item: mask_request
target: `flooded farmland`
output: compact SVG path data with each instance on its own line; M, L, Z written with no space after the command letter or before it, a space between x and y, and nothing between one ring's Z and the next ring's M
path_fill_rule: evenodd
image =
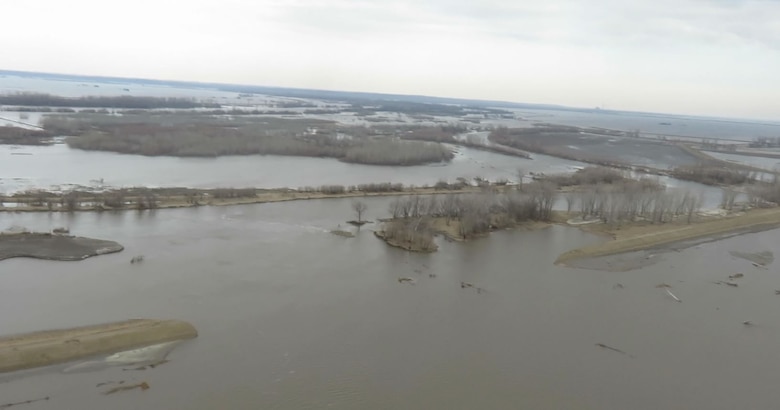
M117 240L127 251L71 264L14 258L0 264L0 309L13 313L0 317L0 327L7 334L112 321L132 317L174 317L192 322L201 335L172 352L166 365L143 372L124 372L117 367L84 373L62 374L60 366L0 378L0 397L9 402L50 395L49 401L35 403L35 408L322 408L499 408L506 407L622 409L683 408L769 408L780 398L771 376L779 364L773 353L780 331L776 316L780 278L774 265L763 271L727 252L771 248L780 238L777 230L737 237L659 256L659 263L623 273L556 267L552 263L562 251L604 240L572 228L557 226L538 231L505 231L465 244L439 240L440 252L428 255L412 254L388 247L372 235L369 223L351 239L327 233L351 217L348 200L320 200L290 203L135 212L32 215L0 214L2 226L19 225L38 230L67 225L75 234ZM104 396L95 385L120 378L149 384L149 391ZM386 216L387 198L367 199L370 219ZM736 272L745 273L737 289L712 283ZM655 286L668 283L681 304ZM145 254L144 264L129 264L130 255ZM484 292L460 288L461 281L477 284ZM416 278L414 286L397 282L401 276Z
M780 399L774 377L780 361L775 351L779 338L780 272L774 262L780 230L768 230L682 247L644 251L639 255L620 255L570 268L553 264L562 252L608 240L573 227L554 225L538 230L505 230L468 242L450 242L438 236L436 253L416 254L390 247L373 235L393 198L366 197L364 218L374 221L358 229L345 222L354 218L351 199L329 199L248 205L136 211L0 213L0 230L24 228L41 233L64 227L74 235L119 242L125 250L74 263L11 257L0 264L0 335L112 322L133 318L173 318L193 323L200 336L154 354L170 362L141 370L122 366L122 355L0 375L0 405L22 403L29 409L107 408L118 409L287 409L294 408L377 409L420 408L692 409L774 408ZM587 164L541 155L526 159L456 146L453 162L420 166L394 167L348 164L334 159L254 155L211 158L149 157L77 150L60 143L50 146L0 145L0 195L38 188L66 191L74 187L246 187L269 188L388 182L419 186L462 177L516 180L519 168L525 173L571 173ZM777 124L641 114L516 109L513 118L485 120L485 124L524 126L537 121L687 136L746 140L777 129ZM247 104L235 93L204 89L175 89L131 83L95 84L0 77L0 88L22 92L43 88L65 96L115 94L195 97L231 104ZM627 162L670 168L693 161L674 147L617 140L607 142ZM704 209L717 208L722 189L655 175L666 187L700 193ZM4 112L5 119L38 123L41 113ZM568 147L600 156L604 141ZM107 389L122 385L142 387L109 395ZM444 124L453 118L431 117L425 121ZM332 119L341 114L319 114L317 118ZM334 229L355 235L333 236Z

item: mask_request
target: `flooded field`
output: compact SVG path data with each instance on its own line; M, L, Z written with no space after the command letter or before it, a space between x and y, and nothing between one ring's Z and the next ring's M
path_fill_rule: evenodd
M534 141L549 150L553 150L569 157L576 157L591 161L616 162L641 166L646 166L663 169L671 169L676 167L696 164L699 159L677 146L628 138L610 137L588 134L563 133L543 136Z
M373 237L369 224L350 239L328 233L351 217L348 200L325 200L281 204L93 214L0 214L0 226L19 225L38 230L67 225L74 234L119 241L127 251L74 263L13 259L0 262L0 310L15 313L0 316L0 328L7 334L120 320L131 317L168 317L191 321L201 335L171 352L165 365L136 373L111 367L90 372L61 374L65 366L0 377L2 403L50 396L29 408L186 408L190 409L321 408L569 408L573 409L738 408L770 408L780 399L772 375L780 362L773 353L780 330L775 311L779 300L772 289L780 289L776 266L760 269L728 252L763 250L780 239L778 230L751 234L665 254L653 265L622 273L556 267L552 263L562 251L603 240L571 228L555 226L541 231L505 231L467 244L439 241L440 251L430 255L410 254L390 247ZM105 396L96 385L108 381L147 382L150 389ZM368 198L369 218L386 216L387 198ZM738 288L713 284L737 272L744 273ZM655 286L668 283L681 304ZM482 293L459 287L462 280L485 289ZM145 254L144 264L129 264L131 256ZM401 276L416 278L414 286L397 282Z
M0 213L0 230L23 227L36 232L66 227L74 235L119 242L125 251L74 262L12 258L0 262L0 335L143 318L179 319L193 323L200 337L153 351L153 356L171 361L145 370L125 369L127 353L35 370L0 375L0 405L29 402L23 408L202 409L404 409L545 408L566 409L699 409L774 408L780 397L774 376L780 363L775 351L779 336L780 273L774 260L780 229L581 262L576 269L553 264L566 251L607 240L572 227L555 225L544 229L500 231L468 243L453 243L437 237L438 253L414 254L390 247L372 234L378 225L372 222L359 229L345 223L354 217L349 198L254 205L92 213ZM571 173L587 164L537 154L531 160L460 147L451 163L408 167L388 167L348 164L333 159L258 155L211 158L150 157L74 150L61 143L50 146L0 146L0 195L36 188L59 189L86 186L96 189L133 186L242 187L272 188L386 182L421 185L459 178L517 179L518 168L527 173ZM480 120L483 126L526 127L535 122L634 130L649 134L747 140L776 133L780 124L651 114L522 109L513 116ZM86 83L0 76L0 90L11 93L42 90L59 95L139 95L189 97L239 106L271 106L279 100L259 94L251 97L205 88L175 88L118 82ZM584 138L560 146L593 158L608 150L618 160L665 169L696 161L673 146L616 138ZM666 177L654 177L672 189L689 190L702 196L704 209L718 207L722 190ZM391 123L449 124L460 121L455 117L429 116L424 119L379 112L371 119ZM367 220L387 217L392 198L365 198ZM40 121L41 114L0 111L0 122ZM370 123L366 118L344 113L310 115L357 125ZM106 396L106 390L122 385L141 387ZM463 135L485 142L486 131ZM355 237L333 235L332 230L345 230Z
M258 155L203 158L150 157L71 149L65 144L42 147L0 145L0 194L35 188L48 188L64 185L96 186L102 178L102 185L110 187L142 186L159 187L183 186L202 188L224 187L295 188L328 184L350 185L363 183L386 182L421 185L432 185L441 179L453 182L459 177L516 180L519 167L526 172L559 173L573 172L577 168L588 164L536 154L531 160L460 147L451 163L420 166L395 167L349 164L334 159L285 156L264 156Z
M780 159L778 158L759 157L755 156L739 155L716 152L707 152L707 154L715 158L744 165L749 165L771 171L777 169L780 164Z
M552 110L517 110L518 114L532 121L586 127L593 127L626 130L637 130L647 136L671 136L700 138L729 139L740 141L751 141L755 138L776 135L780 132L780 123L771 121L755 121L740 119L689 116L654 113L643 113L619 112L603 110L574 111Z

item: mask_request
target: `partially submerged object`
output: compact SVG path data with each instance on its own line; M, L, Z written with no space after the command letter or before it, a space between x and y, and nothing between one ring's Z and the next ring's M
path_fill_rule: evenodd
M147 357L144 353L163 351L170 346L159 347L169 342L179 341L197 337L197 331L190 323L174 320L135 319L119 322L67 329L43 331L0 338L0 373L58 364L100 355L112 355L114 362L138 363L136 359Z
M675 295L667 288L665 288L666 293L670 296L676 301L678 302L682 302L681 299L680 299Z
M774 253L768 250L758 252L747 252L731 251L729 252L732 256L750 261L754 266L759 267L765 267L771 264L774 260Z
M594 344L598 347L608 350L612 351L628 356L632 358L635 358L635 356L617 348L601 343Z
M147 382L142 382L137 384L129 385L124 385L124 383L119 383L120 385L107 390L102 394L106 395L113 394L118 392L130 390L139 389L143 391L148 390L150 387Z
M159 365L166 363L168 354L183 341L177 340L175 341L162 343L124 351L112 354L102 359L86 361L68 367L62 371L68 373L81 372L99 370L109 367L120 366L136 366L128 370L143 370L149 367L153 368Z
M26 404L30 404L42 401L47 401L51 398L48 396L40 398L27 400L20 402L8 403L0 405L0 409L3 409L12 407Z

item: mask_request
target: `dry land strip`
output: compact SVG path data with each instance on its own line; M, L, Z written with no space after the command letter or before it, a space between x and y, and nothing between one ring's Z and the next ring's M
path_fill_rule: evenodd
M109 354L156 344L193 338L197 337L197 331L191 324L181 321L171 320L135 319L120 322L58 330L49 330L0 338L0 373L58 364L97 355Z
M587 225L580 226L584 229L593 231L597 230L611 235L614 239L600 244L572 250L560 255L555 264L567 265L565 263L578 259L605 256L648 249L685 241L710 237L715 238L721 235L739 232L752 232L780 226L780 207L769 209L757 209L724 217L707 219L700 222L689 224L676 223L655 225L647 224L638 224L625 226L619 229L608 230Z

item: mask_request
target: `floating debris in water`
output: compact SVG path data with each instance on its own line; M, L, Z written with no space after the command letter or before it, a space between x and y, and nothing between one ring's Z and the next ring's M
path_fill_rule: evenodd
M398 278L398 280L399 283L405 283L405 282L413 285L416 281L412 278L408 277L402 277Z
M668 284L664 283L660 283L662 284L656 285L656 288L671 288L672 286Z
M130 262L131 264L140 263L144 261L144 256L142 255L137 255L132 258Z
M113 394L118 392L131 390L136 389L140 389L143 391L148 390L150 387L147 382L142 382L137 384L124 386L118 386L108 390L103 393L105 395Z
M125 371L132 370L137 371L151 369L153 369L164 364L169 362L169 360L165 359L163 359L163 360L133 368L125 368L121 370Z
M674 299L674 300L678 302L683 302L667 288L666 290L665 288L666 293Z
M28 400L20 402L10 403L0 405L0 408L9 408L15 406L34 403L36 402L43 401L48 401L51 397L47 396L46 397L35 399Z
M736 273L734 274L729 276L728 278L732 280L745 277L743 273Z
M601 343L595 343L596 346L604 349L609 350L634 358L635 356L631 354L629 354L624 351L614 347Z
M729 252L732 256L750 261L755 267L759 267L763 268L771 264L774 260L774 256L773 252L766 250L767 251L755 252L757 253L745 252L731 251Z
M613 284L613 289L624 289L624 285L620 284L622 283L618 283L614 285Z
M715 282L713 282L713 283L721 285L727 285L733 287L738 287L738 284L733 282L717 281Z

